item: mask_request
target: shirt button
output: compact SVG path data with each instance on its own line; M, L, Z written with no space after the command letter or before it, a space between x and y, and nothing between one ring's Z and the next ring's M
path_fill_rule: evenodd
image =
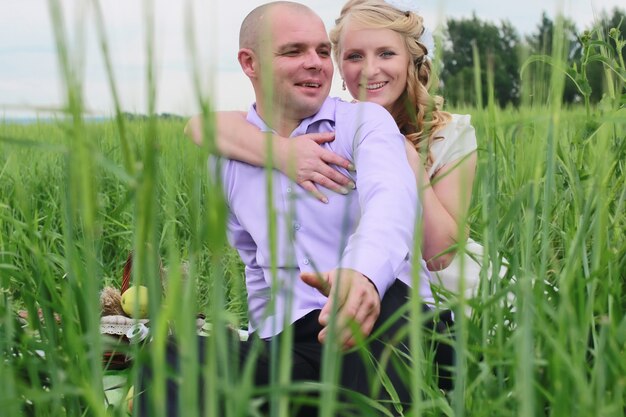
M286 191L288 192L286 193L291 193L292 192L292 188L291 187L287 187Z
M303 261L303 262L305 265L309 265L310 262L308 258L305 258Z
M299 223L295 223L294 226L293 226L296 231L300 230L301 229L301 225Z

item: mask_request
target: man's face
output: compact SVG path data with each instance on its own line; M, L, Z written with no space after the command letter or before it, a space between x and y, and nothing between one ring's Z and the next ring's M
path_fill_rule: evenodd
M331 47L323 23L319 17L313 14L306 14L287 8L276 7L271 16L272 27L271 32L271 62L272 68L265 68L264 64L268 60L261 57L261 72L273 70L273 82L274 104L284 117L297 121L313 115L320 109L324 101L328 96L332 82L333 68L331 56Z

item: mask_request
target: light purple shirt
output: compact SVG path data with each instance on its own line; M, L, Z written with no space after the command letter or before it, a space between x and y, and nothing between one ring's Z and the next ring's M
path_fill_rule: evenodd
M371 103L349 103L329 97L316 115L303 120L290 136L295 137L306 133L335 131L335 140L323 146L353 162L357 172L340 171L354 180L358 187L346 196L323 189L329 200L327 205L317 200L283 174L275 170L271 172L272 192L268 202L268 178L266 169L233 160L222 160L222 181L230 213L228 223L229 241L238 251L245 265L250 330L265 338L278 334L286 325L325 305L327 298L301 281L300 271L323 272L339 268L350 268L361 272L373 282L382 298L396 278L411 286L410 252L412 248L415 219L422 213L417 197L415 178L405 156L404 139L393 119L382 107ZM247 120L264 131L272 131L251 106ZM428 274L422 260L420 283L422 295L429 295ZM270 235L270 223L275 224L275 235ZM270 222L270 206L275 220Z

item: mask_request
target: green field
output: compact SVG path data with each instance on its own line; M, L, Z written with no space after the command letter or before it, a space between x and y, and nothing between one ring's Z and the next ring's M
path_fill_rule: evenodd
M129 251L135 249L141 274L136 277L158 293L157 256L162 258L169 271L166 305L151 304L157 346L167 319L180 326L181 335L189 334L191 318L201 311L216 322L245 323L245 299L241 267L234 252L224 248L224 206L207 173L204 154L181 135L184 121L155 119L126 122L134 175L125 170L116 122L8 124L0 125L0 248L2 348L0 403L10 416L107 415L101 387L102 376L98 294L104 284L120 286L122 266ZM459 109L472 114L479 138L479 162L471 213L472 237L485 245L490 256L504 255L511 265L503 280L489 280L493 272L485 268L479 298L460 301L471 305L474 313L457 327L459 387L444 400L427 376L419 379L425 394L415 415L623 416L626 405L626 241L625 110L595 110L589 119L583 109L522 108L518 110L478 109ZM234 415L251 393L220 386L218 392L232 402L223 415ZM33 317L38 308L43 311L43 320L30 319L25 326L16 320L16 310L28 310ZM180 287L178 278L181 259L190 264L189 278ZM222 381L225 370L218 366L208 371ZM125 415L122 407L110 407L112 415ZM216 365L222 352L217 344L214 353Z
M242 267L236 254L226 246L225 227L226 209L215 179L207 174L206 161L210 149L196 147L182 135L184 120L153 117L130 119L121 116L100 122L85 122L79 87L70 70L62 39L58 39L63 81L67 87L67 119L22 125L0 122L0 416L126 416L126 404L105 401L103 352L111 348L100 333L100 291L105 285L120 286L124 262L131 250L135 254L134 281L149 287L152 342L141 349L135 344L128 351L138 362L152 360L155 365L155 392L162 392L165 373L163 363L164 343L171 328L181 341L185 416L197 416L195 378L202 371L207 381L208 416L257 416L256 388L230 365L234 356L227 343L227 326L246 325L245 293ZM500 109L491 100L484 106L452 110L471 114L478 138L478 166L470 214L471 236L486 247L479 295L472 299L449 297L441 303L456 310L456 388L445 395L436 388L429 363L431 353L418 326L411 326L413 368L407 370L416 391L415 403L405 416L552 416L557 417L624 416L626 412L626 113L624 106L624 63L622 55L606 58L607 91L602 102L565 108L561 103L565 75L557 69L543 89L547 103ZM300 401L284 374L290 356L278 354L276 383L269 389L271 416L288 416L288 403ZM207 350L207 366L199 370L195 362L195 317L203 312L214 328ZM296 387L322 392L321 417L334 416L341 405L336 399L335 380L328 374L322 383ZM134 382L136 367L132 367L120 378L122 396ZM495 274L502 256L509 261L508 273L502 280ZM371 416L373 404L362 398L360 415ZM160 259L167 270L165 284L159 272ZM582 86L584 74L569 71ZM18 320L19 311L28 311L29 319ZM412 319L419 319L419 308L411 308ZM147 71L148 85L154 87L151 71ZM154 91L148 96L154 114ZM461 313L471 305L471 317Z

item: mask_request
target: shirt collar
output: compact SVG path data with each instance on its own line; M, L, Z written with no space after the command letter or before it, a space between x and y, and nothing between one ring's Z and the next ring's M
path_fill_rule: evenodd
M250 123L254 125L264 132L272 131L272 129L268 127L261 117L258 114L256 110L256 103L253 103L250 107L247 115L246 120Z
M327 121L334 122L335 118L335 113L337 98L328 97L323 103L319 111L315 114L302 120L298 127L293 131L291 136L297 136L308 133L308 130L310 126L323 121ZM250 107L246 118L248 122L258 127L263 132L273 131L258 114L256 110L256 103L253 103Z

